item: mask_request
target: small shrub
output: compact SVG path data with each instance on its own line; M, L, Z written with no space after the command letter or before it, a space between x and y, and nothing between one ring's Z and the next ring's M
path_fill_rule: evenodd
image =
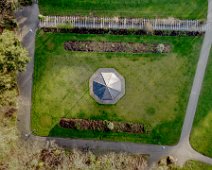
M45 18L45 16L41 14L39 14L38 17L39 20L43 21Z
M79 122L75 122L75 127L77 130L81 130L81 124Z
M112 131L114 128L114 123L113 123L109 121L105 120L105 124L107 127L107 129Z
M163 53L165 49L165 45L163 44L158 44L156 49L157 49L158 54L159 53Z
M107 125L107 127L109 130L113 130L114 128L114 124L111 122L110 121Z

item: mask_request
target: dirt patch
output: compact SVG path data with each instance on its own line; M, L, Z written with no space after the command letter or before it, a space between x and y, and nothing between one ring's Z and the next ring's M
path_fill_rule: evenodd
M145 133L145 129L143 124L133 123L115 122L106 121L98 120L77 119L70 119L62 118L59 123L61 127L66 128L78 130L84 130L103 131L107 131L118 132L137 133Z
M64 45L65 50L73 51L77 51L96 52L119 52L138 53L157 53L159 52L166 53L170 52L171 48L170 45L166 44L164 44L164 48L163 51L158 51L158 45L160 44L155 44L137 43L131 43L113 42L102 42L88 41L82 42L84 41L67 41L69 42L65 42Z

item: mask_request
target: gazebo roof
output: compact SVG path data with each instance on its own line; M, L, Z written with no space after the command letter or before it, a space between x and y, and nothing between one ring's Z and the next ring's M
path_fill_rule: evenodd
M90 82L90 93L93 98L99 103L104 104L115 104L125 93L125 83L124 79L115 69L111 68L100 68L102 69L98 69L96 73L91 77Z

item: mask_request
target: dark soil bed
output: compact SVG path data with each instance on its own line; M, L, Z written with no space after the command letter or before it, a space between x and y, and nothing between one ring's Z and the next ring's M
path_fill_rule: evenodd
M121 35L147 35L164 36L201 36L205 33L204 32L194 31L176 31L160 30L156 30L150 34L143 30L138 30L116 29L96 29L78 28L54 28L44 27L40 29L44 31L45 32L64 33L70 33L87 34L104 34Z
M79 119L70 119L62 118L59 123L61 127L66 128L78 130L84 130L103 131L107 131L118 132L137 133L145 133L144 125L143 124L133 123L116 122L112 122L99 120L95 120Z
M96 52L119 52L138 53L142 53L147 52L156 53L158 52L157 48L158 44L154 44L136 43L130 43L112 42L103 42L85 41L69 41L64 43L64 47L66 50L73 51L77 51ZM164 48L163 53L171 52L170 51L170 45L166 44L164 44Z

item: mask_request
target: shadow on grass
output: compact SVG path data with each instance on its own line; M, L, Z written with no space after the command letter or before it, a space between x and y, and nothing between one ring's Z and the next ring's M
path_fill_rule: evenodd
M160 124L153 128L152 132L151 133L151 137L152 143L157 144L170 145L174 145L178 143L180 136L182 128L183 122L183 118L181 117L177 117L172 121L165 121L160 123Z

